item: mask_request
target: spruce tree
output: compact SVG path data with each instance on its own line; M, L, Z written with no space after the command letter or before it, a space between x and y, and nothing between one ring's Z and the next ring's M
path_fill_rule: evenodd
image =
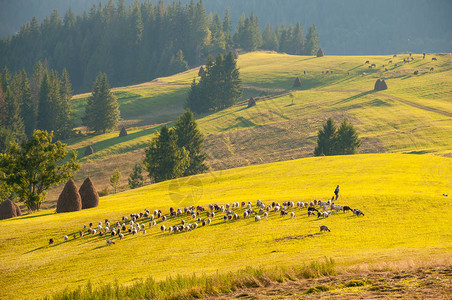
M136 164L133 169L132 173L129 175L128 182L130 188L132 189L143 186L144 184L144 178L142 174L143 168L142 164Z
M11 89L9 82L12 79L6 66L1 77L1 83L3 91L3 96L5 105L6 117L5 126L10 132L14 138L15 141L19 141L24 138L25 133L24 128L23 120L20 114L20 103L18 97L15 97Z
M151 142L151 143L145 152L144 164L148 172L150 178L155 182L159 182L179 177L182 175L189 164L189 156L188 151L183 148L179 148L177 145L177 137L173 129L170 130L166 125L161 128L159 133Z
M202 134L199 130L193 116L193 114L188 108L185 113L179 117L174 127L175 132L177 137L177 144L179 148L184 148L188 151L189 159L189 163L188 167L184 170L184 176L197 174L202 173L208 169L204 162L206 158L206 156L203 151L204 138Z
M97 133L102 132L104 133L108 130L114 129L118 125L120 114L119 109L119 105L116 97L111 92L106 73L100 73L97 77L93 86L92 95L88 99L85 109L85 115L83 118L83 122L89 129L93 130Z
M20 104L20 114L24 124L25 135L30 138L36 128L36 123L37 113L35 104L33 100L32 95L31 89L27 74L25 70L22 70L18 76L17 80L16 95Z
M37 128L43 130L50 131L54 130L56 117L54 111L56 104L53 99L52 84L48 73L46 70L43 77L39 93L39 98L37 120Z
M309 28L308 34L306 35L306 39L305 43L304 52L305 55L316 55L317 52L320 47L319 44L319 36L317 32L316 31L316 27L317 26L313 25Z
M279 51L279 44L278 39L276 34L272 29L270 24L267 24L264 30L262 35L263 45L262 47L267 50Z
M355 129L352 124L351 124L345 119L341 124L337 131L337 154L355 154L360 146L361 142L358 137L358 135Z
M325 124L323 124L323 129L319 130L317 138L317 145L314 152L314 155L318 156L323 154L327 156L336 154L337 134L337 129L332 118L329 118Z
M56 136L61 139L66 139L70 137L72 133L72 124L71 107L72 89L68 73L66 69L64 69L61 76L60 81L60 97L58 105L57 119L56 130Z

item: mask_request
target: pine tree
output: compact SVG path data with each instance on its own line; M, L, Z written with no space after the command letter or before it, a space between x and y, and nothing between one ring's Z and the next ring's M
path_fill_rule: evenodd
M189 156L188 151L183 148L179 148L177 145L177 137L174 130L170 130L166 125L161 128L160 132L152 141L150 145L146 150L144 164L149 174L149 177L155 182L159 182L179 177L182 175L189 164Z
M308 34L306 36L306 40L304 50L304 54L307 55L316 55L317 52L320 47L319 44L319 36L317 32L316 31L316 27L317 26L313 25L309 28Z
M21 103L20 114L24 123L24 127L25 133L27 137L31 137L31 136L36 128L36 121L37 113L35 104L33 100L29 81L28 80L27 71L26 73L24 69L19 75L18 82L18 91L16 97L20 98L19 103Z
M182 50L179 50L176 54L176 55L171 58L170 63L168 69L168 74L174 74L182 72L188 70L188 63L185 61L184 56Z
M98 133L99 131L104 133L108 130L114 129L118 123L120 115L119 110L119 105L116 97L111 92L106 73L100 73L96 79L93 87L92 94L88 99L85 109L85 115L83 118L84 125Z
M142 164L136 164L133 169L132 173L130 174L128 179L129 187L132 189L143 186L144 184L144 178L142 174L143 169Z
M262 47L267 50L279 51L279 44L278 39L276 34L272 29L270 24L267 24L262 35L263 45Z
M5 105L6 110L6 117L5 126L10 132L14 138L15 141L19 141L24 138L25 133L24 128L23 120L20 114L20 103L18 97L15 97L13 93L9 84L11 77L7 68L5 66L3 73L1 77L1 83L3 91L3 97Z
M68 73L66 69L64 69L61 76L60 81L60 98L59 102L57 115L56 136L61 139L66 139L70 137L72 133L72 124L71 107L72 89Z
M110 184L114 189L115 194L117 191L117 186L118 186L120 181L121 173L118 169L115 169L113 174L110 178Z
M179 117L174 127L174 130L177 137L177 144L179 148L184 148L188 151L189 159L189 164L184 172L184 176L192 175L202 173L208 169L204 162L207 156L203 152L203 146L204 138L202 134L199 130L193 116L193 114L188 108L185 113Z
M297 22L297 23L294 30L293 39L293 45L294 53L292 54L299 55L303 54L304 46L305 42L303 29L301 25L301 23Z
M358 137L358 135L355 129L352 124L351 124L345 119L341 124L337 131L337 154L355 154L360 146L361 142Z
M317 145L313 154L317 156L322 155L332 155L336 154L337 134L337 129L332 118L329 118L325 124L323 124L323 129L319 130L317 138Z
M55 120L56 120L55 116L54 111L56 104L53 100L52 90L50 76L46 70L43 77L39 93L39 98L37 120L37 128L42 130L51 131L55 128Z

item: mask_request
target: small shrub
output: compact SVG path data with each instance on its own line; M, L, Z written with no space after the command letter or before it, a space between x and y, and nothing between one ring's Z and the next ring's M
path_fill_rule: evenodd
M320 285L318 286L309 288L305 293L308 294L320 292L325 292L331 289L329 288L331 287L329 287L325 285Z
M344 285L347 287L353 287L362 286L366 285L367 282L364 280L351 280Z
M99 197L105 196L110 194L108 187L105 187L104 189L98 192Z

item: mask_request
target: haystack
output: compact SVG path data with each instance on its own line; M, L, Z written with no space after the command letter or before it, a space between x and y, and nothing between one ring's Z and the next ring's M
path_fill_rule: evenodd
M0 220L11 218L22 215L20 208L12 201L10 199L6 199L0 206Z
M86 178L79 190L79 193L81 197L82 205L82 209L97 207L99 203L99 196L97 191L95 188L93 183L89 177L87 178Z
M248 108L252 107L256 105L256 102L254 98L252 97L251 97L248 102Z
M198 76L202 76L203 75L205 71L203 66L201 66L198 72Z
M320 47L317 53L317 57L323 57L324 55L324 53L322 49Z
M58 199L56 213L77 211L81 210L82 206L81 197L79 193L76 185L73 179L69 179L65 185L63 190L60 195Z
M122 127L121 131L120 132L119 137L127 136L127 132L125 128L126 127Z
M296 77L294 81L293 86L294 88L299 87L301 87L301 79L300 81L299 77Z
M383 80L378 79L375 83L374 90L377 91L386 90L388 88L386 82Z
M85 156L87 156L93 154L94 152L93 148L90 146L88 146L85 150Z

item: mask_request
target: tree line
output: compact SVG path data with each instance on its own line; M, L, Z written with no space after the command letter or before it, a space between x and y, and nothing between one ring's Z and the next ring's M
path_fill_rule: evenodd
M38 129L50 131L54 131L57 139L66 139L70 137L73 131L71 107L72 90L68 72L64 69L60 75L56 70L52 70L38 61L30 78L25 70L18 72L11 76L6 66L0 76L0 152L4 152L12 141L19 141L32 136L34 130Z
M269 24L261 35L258 18L252 13L247 17L242 15L233 33L229 12L226 10L222 19L218 14L207 14L202 1L196 3L192 1L184 6L179 2L169 3L166 7L163 0L155 4L148 0L141 2L136 1L127 8L124 0L118 0L117 4L112 0L107 3L96 5L81 15L75 15L69 8L62 19L56 9L40 23L34 18L23 26L16 35L0 40L0 66L8 66L13 72L24 68L30 72L37 61L47 59L48 64L53 68L61 71L66 68L71 77L74 90L78 92L89 90L99 72L105 72L114 86L124 85L151 80L157 77L173 74L200 64L209 55L215 56L236 48L252 51L258 49L265 49L297 54L314 54L319 43L314 24L305 35L300 22L294 26L276 26L274 31Z

